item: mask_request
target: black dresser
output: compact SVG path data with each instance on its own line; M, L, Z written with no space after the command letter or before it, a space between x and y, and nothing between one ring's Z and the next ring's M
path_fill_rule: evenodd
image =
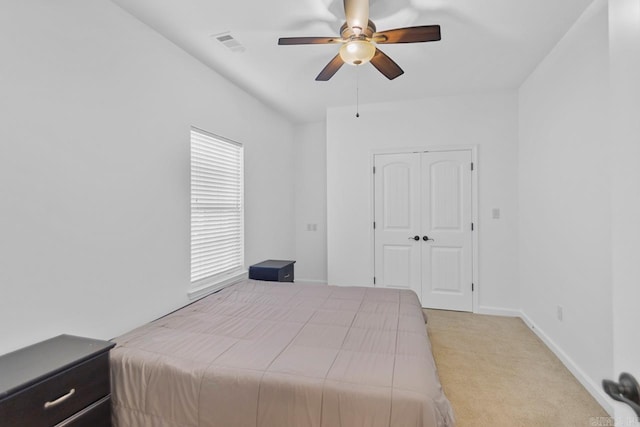
M49 426L82 427L111 427L110 377L109 372L109 350L116 345L110 342L66 335L56 337L7 354L0 357L0 427L26 426L31 427Z

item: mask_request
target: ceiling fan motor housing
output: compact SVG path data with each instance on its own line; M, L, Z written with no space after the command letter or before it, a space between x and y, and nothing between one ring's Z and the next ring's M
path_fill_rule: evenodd
M341 26L340 31L341 37L345 40L349 40L355 37L361 37L365 39L371 39L376 31L376 27L374 23L369 19L368 24L366 29L360 29L360 34L356 34L356 33L346 22Z

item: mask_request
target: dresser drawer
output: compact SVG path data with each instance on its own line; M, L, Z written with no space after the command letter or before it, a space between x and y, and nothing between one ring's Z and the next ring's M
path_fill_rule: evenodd
M35 384L0 401L0 419L9 426L53 426L110 394L109 361L109 353L104 353L86 361Z
M111 402L110 397L106 397L95 403L81 412L66 420L54 427L111 427Z

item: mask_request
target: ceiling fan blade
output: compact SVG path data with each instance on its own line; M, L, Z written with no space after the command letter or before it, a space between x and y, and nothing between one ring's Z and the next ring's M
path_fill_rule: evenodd
M357 36L360 32L355 31L356 27L362 31L367 29L369 21L369 0L344 0L345 15L348 27L352 29Z
M340 68L344 63L342 59L339 54L330 61L315 79L317 81L328 81Z
M292 37L288 38L279 38L278 45L294 45L317 44L327 44L338 43L342 42L342 39L334 37Z
M398 77L405 72L389 57L380 50L376 48L376 52L370 62L377 69L390 80L392 80Z
M380 44L399 43L410 43L436 41L442 40L441 39L440 25L429 25L427 26L419 26L394 29L375 33L373 37L376 43Z

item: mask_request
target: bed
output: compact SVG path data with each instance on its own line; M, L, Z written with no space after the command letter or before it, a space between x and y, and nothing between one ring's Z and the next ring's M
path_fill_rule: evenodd
M110 354L114 425L122 427L148 426L213 427L251 426L260 427L333 427L376 426L449 427L454 425L452 409L441 389L419 301L413 292L405 290L265 282L246 280L215 293L171 314L114 339L117 345Z

